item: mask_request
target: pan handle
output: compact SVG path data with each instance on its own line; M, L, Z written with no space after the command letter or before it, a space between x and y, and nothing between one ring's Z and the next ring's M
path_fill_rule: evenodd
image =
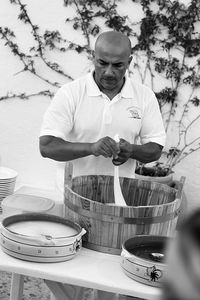
M63 238L55 239L57 238L52 238L52 236L48 235L44 235L42 234L38 236L26 236L26 242L27 240L32 242L33 241L41 245L51 246L55 246L61 243L62 239L65 242L67 239L70 240L74 241L74 239L79 240L86 232L86 231L83 227L81 231L76 237L72 236L71 236Z
M121 256L125 258L130 258L128 259L132 258L132 256L128 251L123 248L121 254Z

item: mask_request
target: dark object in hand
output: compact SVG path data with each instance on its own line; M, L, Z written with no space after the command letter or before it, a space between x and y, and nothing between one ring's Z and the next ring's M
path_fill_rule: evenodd
M126 161L120 161L117 159L112 159L112 163L116 166L118 166L124 163Z

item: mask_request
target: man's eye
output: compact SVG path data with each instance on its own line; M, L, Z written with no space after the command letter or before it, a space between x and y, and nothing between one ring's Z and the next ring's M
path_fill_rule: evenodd
M107 63L103 61L99 61L99 64L102 65L106 65Z
M122 67L122 64L120 63L118 64L113 65L118 68Z

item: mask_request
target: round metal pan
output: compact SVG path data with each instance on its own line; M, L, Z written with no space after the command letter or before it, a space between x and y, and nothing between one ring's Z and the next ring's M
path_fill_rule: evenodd
M81 228L78 224L57 216L45 214L29 213L25 214L15 215L3 219L1 227L1 238L0 242L3 251L10 255L23 260L39 262L52 262L65 261L71 259L76 255L77 251L81 249L82 245L82 235L85 234L85 230ZM28 235L23 233L19 232L19 224L23 230L23 226L28 226L30 225L38 229L36 231L44 232L44 234L35 234ZM45 226L49 226L49 223L53 229L51 234L45 234ZM67 230L65 235L59 235L60 226ZM18 231L14 230L16 224L18 227ZM72 232L74 233L68 236L67 232Z
M165 255L166 249L170 238L162 236L138 235L134 237L127 240L123 243L121 255L121 266L125 274L131 278L139 282L149 285L158 287L162 286L165 279L165 269L166 271Z

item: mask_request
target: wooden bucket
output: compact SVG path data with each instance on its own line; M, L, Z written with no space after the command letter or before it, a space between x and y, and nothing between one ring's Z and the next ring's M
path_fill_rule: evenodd
M175 230L178 216L180 212L183 184L184 186L184 176L173 188L156 182L125 178L120 178L120 182L124 198L127 204L127 207L114 205L114 177L102 175L98 176L93 175L76 177L72 178L71 164L66 168L65 177L65 217L75 222L79 223L81 227L85 228L87 232L83 238L83 246L97 251L114 254L120 254L122 245L124 241L136 235L151 235L172 236Z

